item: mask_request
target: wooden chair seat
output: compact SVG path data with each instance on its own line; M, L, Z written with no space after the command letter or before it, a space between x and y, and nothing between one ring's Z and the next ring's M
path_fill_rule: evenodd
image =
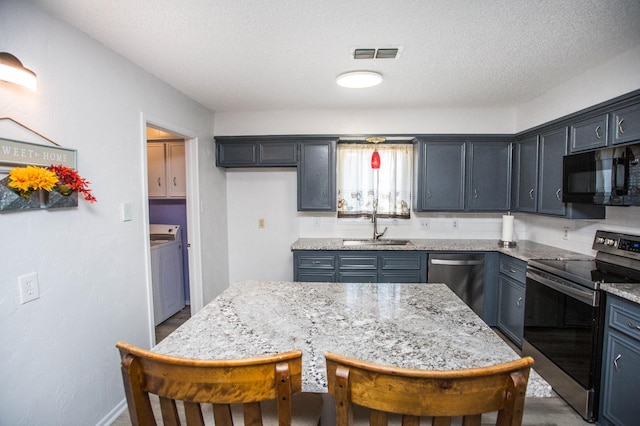
M497 412L494 423L499 426L521 426L525 394L530 370L534 359L527 357L506 363L480 368L439 371L411 369L383 365L346 357L329 352L325 354L329 392L336 399L336 426L366 425L377 426L399 425L406 426L417 426L421 424L431 424L435 426L451 425L453 421L464 426L481 426L482 414Z
M202 426L206 424L220 426L304 425L316 426L319 422L322 405L321 395L301 393L302 352L298 350L265 356L231 360L199 360L179 358L158 354L121 342L116 345L120 351L123 380L132 425L156 425L161 418L163 425L193 425ZM150 396L157 396L158 404L151 404Z

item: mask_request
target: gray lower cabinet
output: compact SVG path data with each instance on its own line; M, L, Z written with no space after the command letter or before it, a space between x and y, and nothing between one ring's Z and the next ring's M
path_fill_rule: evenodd
M500 255L500 264L499 268L500 272L498 280L498 303L497 326L506 336L520 347L522 346L524 319L524 308L526 281L526 262L511 257L507 255Z
M426 283L427 252L409 251L308 251L302 250L293 252L294 262L294 281L315 282L396 283Z
M630 302L607 293L604 337L601 386L600 397L600 412L598 420L599 425L621 426L638 424L640 417L640 407L638 396L638 378L640 378L640 305Z
M298 186L298 211L336 211L336 139L324 140L302 141L299 146L299 157L297 174Z

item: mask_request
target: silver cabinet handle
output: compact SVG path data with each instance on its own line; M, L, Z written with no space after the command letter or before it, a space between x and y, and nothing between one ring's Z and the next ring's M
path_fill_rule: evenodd
M321 262L317 260L314 260L310 263L315 264L320 264Z
M599 124L595 129L595 134L597 138L597 139L601 139L600 131L601 127Z
M176 179L176 177L173 177L173 185L176 186L177 186Z
M562 201L561 192L562 192L562 188L559 188L556 192L556 198L560 201Z
M620 366L619 368L618 361L622 358L622 354L618 354L614 360L613 362L615 371L618 372L620 371Z
M427 189L427 198L432 198L432 193L430 189Z
M157 182L158 182L158 186L161 186L161 179L162 178L158 177Z
M479 198L478 197L477 189L474 188L473 193L474 200L475 199Z
M323 198L327 198L327 190L328 189L324 188L322 194Z
M509 269L509 272L514 273L516 273L516 270L512 269Z
M624 118L621 118L618 122L617 126L620 134L624 134L623 123L624 122Z
M630 328L640 330L640 325L635 325L631 322L628 322L628 325Z
M522 297L519 297L516 302L516 304L519 308L521 305L523 300Z
M530 199L532 199L533 201L534 197L534 189L532 189L529 191L529 195Z

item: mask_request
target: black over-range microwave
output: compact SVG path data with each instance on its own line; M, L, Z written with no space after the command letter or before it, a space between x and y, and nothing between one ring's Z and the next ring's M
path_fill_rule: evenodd
M563 202L574 203L626 206L631 205L640 205L640 144L634 145L606 148L582 153L567 155L563 157Z

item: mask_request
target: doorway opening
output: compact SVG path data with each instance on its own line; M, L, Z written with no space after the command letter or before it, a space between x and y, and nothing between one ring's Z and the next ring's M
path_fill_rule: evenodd
M154 325L156 329L156 337L160 327L178 313L190 312L190 290L188 244L187 187L186 182L185 141L183 137L147 124L146 135L148 186L148 204L150 236L152 291Z

